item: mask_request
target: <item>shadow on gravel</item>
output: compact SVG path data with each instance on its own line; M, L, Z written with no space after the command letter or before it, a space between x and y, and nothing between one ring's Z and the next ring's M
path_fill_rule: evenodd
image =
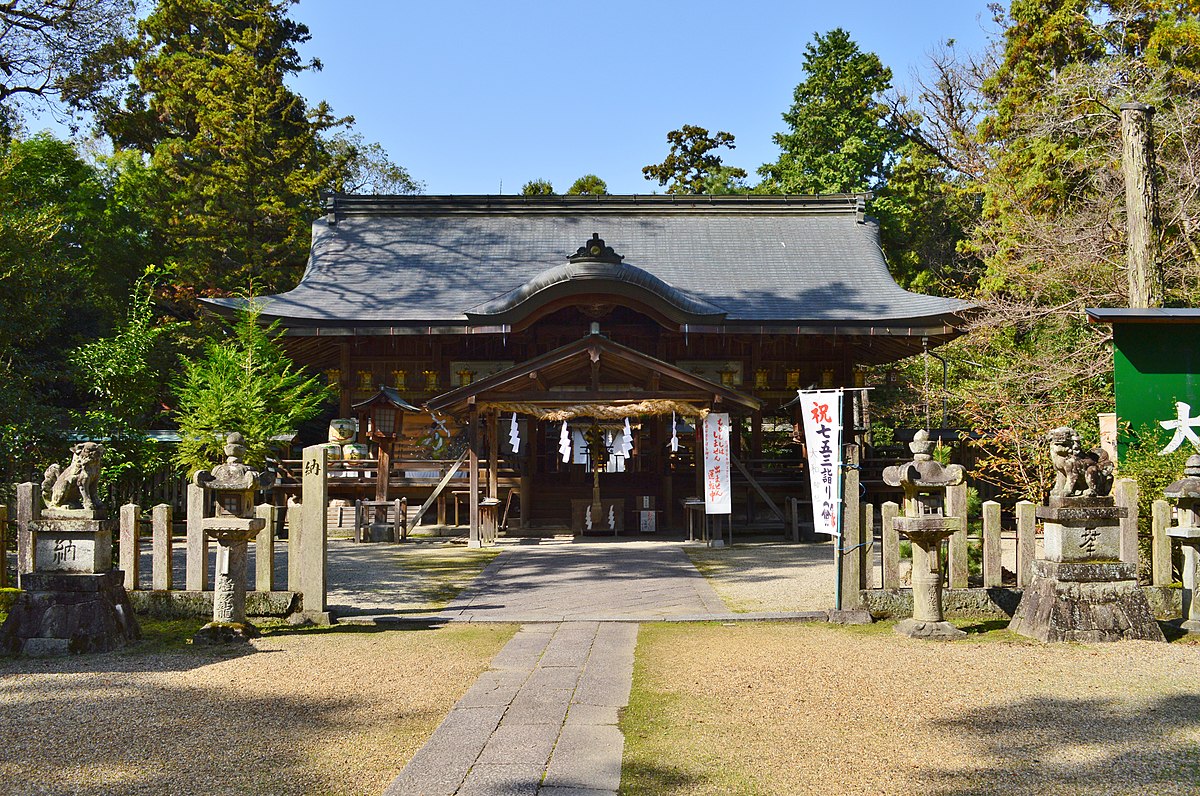
M1200 722L1200 695L1187 694L1141 699L1026 698L997 708L963 710L957 717L932 722L941 732L973 742L979 747L970 773L931 768L919 777L931 785L928 792L944 796L964 796L986 793L1200 793L1200 747L1194 741Z

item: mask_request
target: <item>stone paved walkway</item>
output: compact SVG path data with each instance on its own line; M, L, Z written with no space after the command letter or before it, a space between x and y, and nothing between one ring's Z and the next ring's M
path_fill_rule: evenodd
M490 667L461 699L423 747L387 789L384 796L615 796L620 783L623 737L617 726L618 710L627 704L631 685L637 624L579 622L524 625L493 661Z
M651 619L671 615L700 615L726 612L724 604L678 545L639 541L582 543L567 541L544 541L538 544L511 546L485 569L474 585L456 599L441 613L462 621L496 620L529 622L534 621L623 620Z

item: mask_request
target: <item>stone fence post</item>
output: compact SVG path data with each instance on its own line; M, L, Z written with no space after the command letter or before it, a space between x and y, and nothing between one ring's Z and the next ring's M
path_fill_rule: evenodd
M1017 547L1016 570L1018 587L1024 587L1030 584L1032 580L1032 563L1036 557L1036 505L1029 501L1019 501L1015 507L1017 530Z
M256 591L268 592L273 589L274 573L274 539L280 511L279 507L268 504L262 504L256 507L256 516L265 520L265 527L258 532L255 543Z
M186 528L186 589L190 591L203 591L208 589L208 564L209 540L204 529L203 522L206 512L205 497L203 488L193 483L188 483L186 494L187 507Z
M1152 584L1156 586L1169 586L1173 581L1171 542L1167 532L1171 524L1172 507L1168 501L1160 499L1153 502L1152 509Z
M17 586L22 587L23 575L35 571L35 559L32 524L40 518L42 502L40 488L31 481L17 485L17 513L16 517L18 550L17 563Z
M891 500L882 504L881 509L883 577L882 588L887 589L896 589L900 588L899 565L900 560L899 549L899 534L895 527L894 522L899 513L899 505Z
M152 590L170 590L173 584L172 561L172 507L168 504L159 504L152 508L152 564L151 568Z
M120 506L119 515L119 542L120 546L119 565L124 575L124 586L127 591L137 590L139 584L140 554L140 526L141 506L131 503Z
M989 500L982 504L982 571L984 587L998 587L1002 585L1002 565L1001 558L1002 550L1001 507L998 502Z
M946 488L946 516L961 518L961 527L949 537L948 574L949 589L964 589L968 587L967 518L967 487L966 482Z
M1139 555L1138 546L1138 508L1139 496L1137 480L1130 478L1122 478L1115 481L1112 491L1112 495L1115 501L1115 506L1127 508L1126 516L1120 520L1120 560L1125 563L1138 564Z
M842 542L840 551L834 554L842 556L842 581L838 586L841 591L841 603L844 610L856 609L862 606L861 590L864 576L860 549L855 548L864 541L861 532L860 495L860 474L857 468L859 461L859 446L847 443L844 447L843 463L845 468L841 476L843 480Z

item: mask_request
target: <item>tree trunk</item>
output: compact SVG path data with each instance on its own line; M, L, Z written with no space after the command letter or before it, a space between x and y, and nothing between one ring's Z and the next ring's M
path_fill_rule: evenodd
M1138 102L1130 102L1121 106L1123 153L1122 164L1125 187L1128 235L1127 248L1128 302L1130 308L1158 307L1162 305L1164 288L1161 270L1156 258L1157 238L1157 199L1155 183L1152 126L1153 108Z

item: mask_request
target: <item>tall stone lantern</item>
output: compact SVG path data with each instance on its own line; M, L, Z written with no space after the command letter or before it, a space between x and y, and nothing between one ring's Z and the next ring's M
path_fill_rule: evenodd
M195 640L204 643L225 643L258 637L258 630L246 620L247 544L265 525L265 519L254 516L254 493L273 482L274 474L253 472L242 460L246 450L243 436L236 432L228 435L225 447L226 461L209 471L198 471L193 478L195 484L204 489L206 505L212 507L213 515L204 519L202 523L205 533L217 542L216 571L213 602L213 619L197 633Z
M1178 539L1181 543L1183 558L1183 621L1180 627L1189 633L1200 633L1200 601L1196 600L1197 565L1200 554L1200 528L1197 523L1197 512L1200 501L1200 454L1189 457L1185 465L1184 477L1170 484L1164 491L1165 497L1176 501L1178 524L1166 530L1169 537Z
M966 517L946 516L947 490L965 485L965 472L961 465L943 466L932 458L933 443L926 430L918 430L909 447L915 458L909 462L885 468L883 478L889 485L902 487L904 491L904 516L894 519L895 530L912 541L913 617L900 622L895 629L899 634L915 638L950 640L964 637L965 633L944 620L942 605L942 570L940 552L941 542L958 530L965 527Z

